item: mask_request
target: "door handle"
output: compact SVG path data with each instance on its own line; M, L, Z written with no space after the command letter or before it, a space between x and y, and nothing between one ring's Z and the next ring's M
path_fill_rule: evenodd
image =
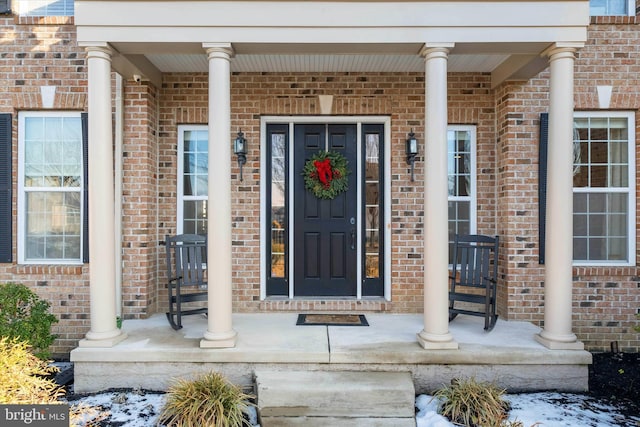
M351 240L351 250L355 250L356 249L355 245L356 237L356 233L355 228L352 228L350 232Z

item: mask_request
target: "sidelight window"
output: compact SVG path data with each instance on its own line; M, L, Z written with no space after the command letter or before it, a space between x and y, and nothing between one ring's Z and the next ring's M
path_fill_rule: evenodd
M476 229L476 191L475 126L449 126L447 134L448 174L449 259L452 260L453 243L455 234L474 234Z
M178 139L178 180L177 233L207 235L208 170L208 127L204 125L196 126L179 126Z

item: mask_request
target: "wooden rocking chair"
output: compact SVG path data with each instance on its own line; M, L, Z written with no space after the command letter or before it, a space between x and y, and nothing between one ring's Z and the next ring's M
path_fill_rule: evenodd
M449 306L449 321L453 320L458 314L464 314L484 317L485 321L484 327L485 331L491 331L495 325L497 319L496 308L496 298L497 292L496 287L499 238L481 235L455 235L454 248L452 263L453 267L450 279Z
M182 316L195 314L208 313L208 307L201 304L194 306L193 302L207 301L207 275L205 267L207 259L207 240L205 236L190 234L183 234L174 236L166 236L166 260L167 266L169 310L166 314L172 328L177 330L182 328Z

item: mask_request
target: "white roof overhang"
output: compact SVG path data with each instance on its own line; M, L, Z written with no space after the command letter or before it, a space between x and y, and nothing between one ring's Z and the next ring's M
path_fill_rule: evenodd
M236 54L230 66L233 72L424 72L424 62L419 52L426 45L453 44L448 65L449 72L491 72L493 87L506 80L526 80L546 67L547 61L540 54L551 45L580 47L586 42L589 11L589 0L472 1L165 1L75 0L75 19L80 46L109 44L116 52L112 66L125 75L140 74L159 85L163 72L207 72L208 66L204 43L231 43Z

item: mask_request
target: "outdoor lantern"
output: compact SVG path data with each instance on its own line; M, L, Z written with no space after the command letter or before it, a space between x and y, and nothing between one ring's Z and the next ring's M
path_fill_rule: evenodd
M241 129L238 133L236 138L234 142L234 152L238 157L238 164L240 168L240 181L243 181L243 166L246 162L247 146L247 141L244 137L243 131L242 133Z
M411 181L414 182L414 165L415 159L418 153L418 143L412 129L406 141L406 152L407 162L411 167Z

